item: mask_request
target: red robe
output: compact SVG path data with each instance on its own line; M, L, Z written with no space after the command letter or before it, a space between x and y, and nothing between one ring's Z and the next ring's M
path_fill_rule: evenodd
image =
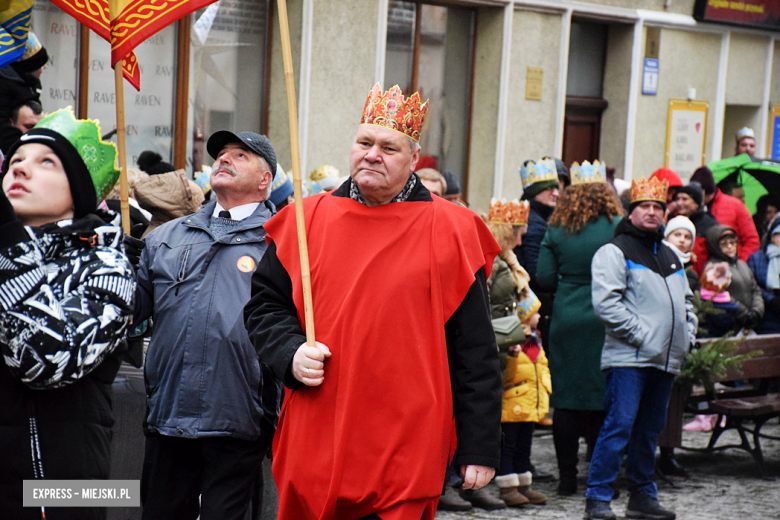
M327 194L304 200L313 293L316 340L328 346L332 354L325 363L324 384L287 392L274 442L273 472L279 491L279 519L353 519L377 513L385 520L420 517L424 510L434 514L449 460L455 448L455 427L444 325L465 297L480 267L488 276L499 247L487 228L475 213L437 197L431 202L400 202L370 208L351 199ZM304 325L300 267L294 211L283 211L265 225L269 239L276 244L278 258L290 276L299 320Z

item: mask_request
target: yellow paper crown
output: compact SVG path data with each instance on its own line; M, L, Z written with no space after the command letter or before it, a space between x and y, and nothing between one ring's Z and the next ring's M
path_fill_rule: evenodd
M507 203L504 199L500 200L493 198L490 206L489 223L506 223L515 226L522 226L527 225L530 209L530 205L528 201L518 201L517 198Z
M368 95L361 120L361 124L371 124L394 130L403 133L418 143L428 109L428 101L421 103L420 94L416 92L406 99L397 84L384 94L378 82Z
M585 160L581 165L575 162L570 167L571 185L577 185L593 183L601 183L606 182L606 167L604 163L596 159L592 164Z
M649 181L642 177L638 181L632 180L630 195L630 199L631 203L649 201L655 201L665 204L667 200L668 180L661 181L656 177L652 177Z

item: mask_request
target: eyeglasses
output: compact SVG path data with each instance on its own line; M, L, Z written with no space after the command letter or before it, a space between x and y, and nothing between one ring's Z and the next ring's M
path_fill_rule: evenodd
M719 241L720 246L736 246L737 244L737 240L736 238L732 238L728 237L730 238L724 238Z

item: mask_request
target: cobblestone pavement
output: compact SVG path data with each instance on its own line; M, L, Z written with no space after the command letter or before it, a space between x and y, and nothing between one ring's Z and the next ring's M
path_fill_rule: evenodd
M657 478L660 502L664 506L677 512L677 520L763 520L780 519L780 440L761 439L769 479L761 478L756 464L750 454L743 450L731 449L710 454L677 449L675 454L678 461L692 473L688 479L673 477L667 482ZM584 491L588 464L581 460L579 466L579 493L571 497L560 497L556 495L557 482L535 483L533 489L543 492L549 497L547 504L542 506L527 506L491 512L476 508L468 512L453 513L440 511L436 516L438 520L494 519L525 518L541 520L556 519L582 519L585 504ZM551 433L541 432L535 436L532 453L532 461L539 470L558 475ZM683 446L691 448L705 447L709 439L709 433L683 432ZM619 479L617 483L622 495L611 504L618 518L623 518L628 499L625 481ZM780 427L776 418L762 428L762 432L780 438ZM739 437L735 431L728 431L722 436L717 445L739 443ZM492 482L488 488L497 496L499 491ZM584 458L585 446L581 445L580 457ZM686 416L686 422L693 418Z

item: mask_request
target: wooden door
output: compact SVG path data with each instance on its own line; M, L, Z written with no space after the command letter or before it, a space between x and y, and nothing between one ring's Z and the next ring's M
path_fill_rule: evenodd
M564 124L563 155L562 159L568 167L574 162L582 163L585 159L591 162L599 158L600 148L601 115L608 105L605 99L577 96L567 96L566 110Z

